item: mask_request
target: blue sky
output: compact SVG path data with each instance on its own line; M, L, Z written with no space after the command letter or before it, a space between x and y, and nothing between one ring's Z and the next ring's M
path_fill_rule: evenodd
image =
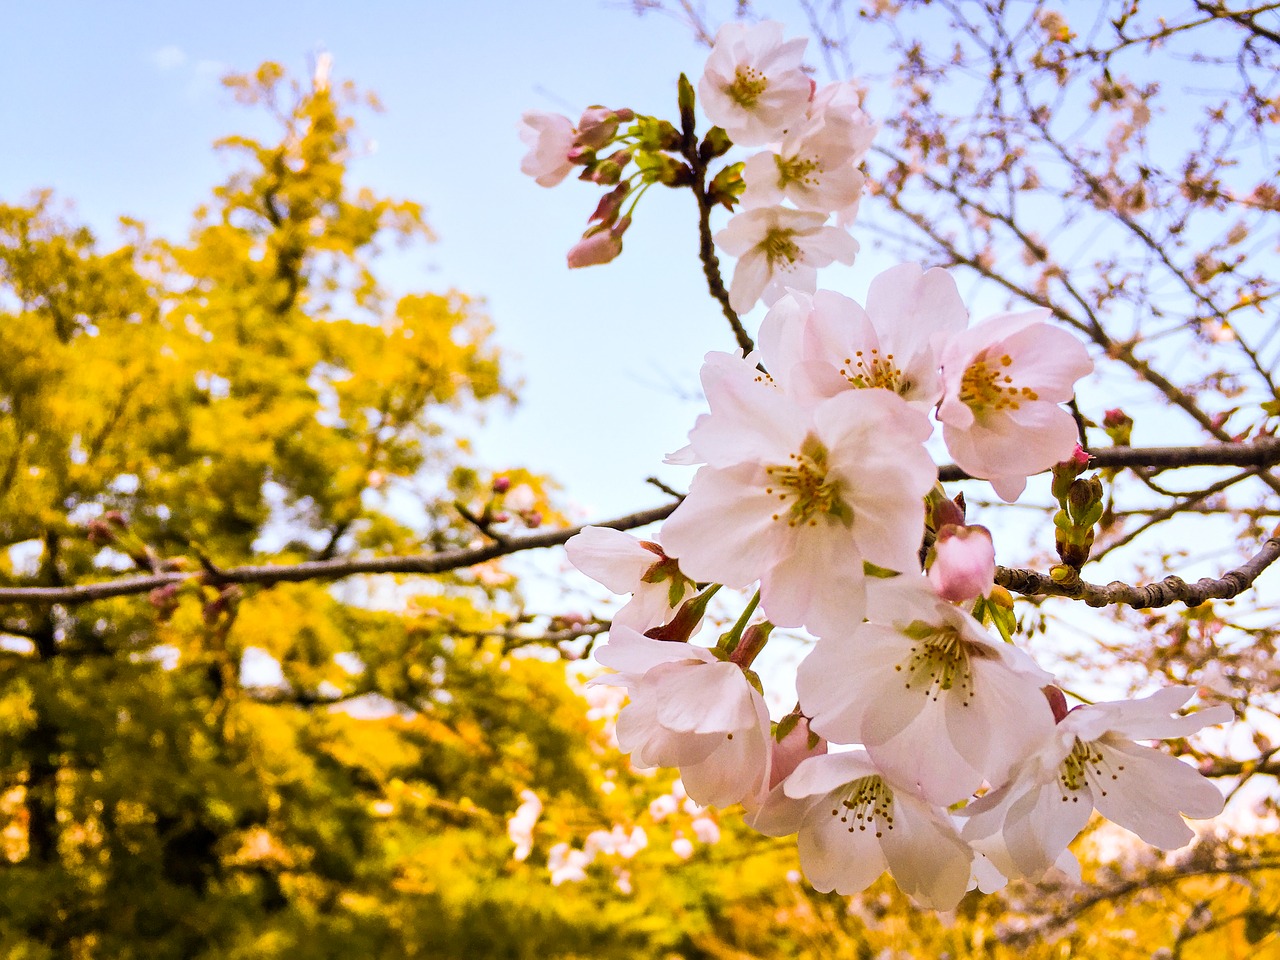
M0 136L0 198L13 203L35 188L53 187L107 243L115 238L115 217L136 216L161 235L181 235L192 210L231 169L232 159L214 154L211 141L233 132L267 131L266 120L235 104L218 79L274 58L302 76L317 51L333 55L333 73L379 95L387 111L360 117L368 149L353 165L353 176L382 193L422 201L440 243L396 259L391 281L402 291L453 288L484 298L523 387L523 403L513 417L494 416L482 436L480 449L492 466L524 465L556 475L590 516L603 516L657 503L661 496L642 483L666 451L680 446L697 405L677 395L693 388L703 352L733 345L696 269L693 198L652 190L627 241L627 257L605 268L568 272L563 254L579 235L600 191L574 180L547 191L519 173L518 117L526 108L576 112L596 102L672 117L678 72L698 76L705 53L676 21L584 0L520 3L455 3L172 4L155 2L26 4L8 1L0 38Z

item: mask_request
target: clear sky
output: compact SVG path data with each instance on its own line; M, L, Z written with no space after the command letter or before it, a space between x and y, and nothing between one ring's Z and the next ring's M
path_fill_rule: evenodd
M556 475L589 516L602 517L657 503L662 496L642 483L666 452L681 445L698 403L678 396L696 390L696 371L707 348L731 349L732 340L697 271L694 203L688 194L652 190L627 240L627 256L608 267L568 272L563 255L581 233L601 191L573 180L547 191L519 173L518 116L528 108L572 114L596 102L674 118L676 76L684 69L696 80L706 54L679 23L660 16L636 17L623 6L583 0L525 2L310 2L306 4L114 2L31 3L0 0L0 198L17 203L32 189L52 186L106 242L116 239L115 218L126 213L165 235L182 235L192 210L231 169L232 159L214 154L211 141L228 133L267 129L264 119L235 104L218 79L229 70L247 71L272 58L304 77L316 52L332 54L334 76L378 93L387 111L360 117L370 150L353 164L353 176L384 194L422 201L440 243L397 261L393 281L401 290L456 288L485 298L514 371L524 381L522 406L513 417L494 416L482 437L481 451L492 466L523 465Z

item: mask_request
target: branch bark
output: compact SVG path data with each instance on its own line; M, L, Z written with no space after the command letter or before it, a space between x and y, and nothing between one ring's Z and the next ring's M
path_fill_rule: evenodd
M72 605L147 592L187 581L213 585L242 584L272 585L278 583L336 579L363 574L435 574L466 568L501 556L560 545L582 530L582 526L506 538L483 546L425 554L367 558L338 558L277 565L246 565L199 572L171 572L86 584L40 587L0 587L0 604ZM1280 541L1272 537L1251 561L1217 579L1203 579L1190 586L1174 576L1142 588L1116 582L1104 587L1083 582L1062 585L1035 571L999 567L997 580L1008 589L1026 595L1069 597L1096 606L1121 603L1139 607L1165 606L1178 601L1195 605L1208 599L1233 597L1244 591L1280 553ZM1092 467L1168 469L1197 466L1234 466L1266 468L1280 463L1280 438L1270 437L1250 443L1224 443L1190 447L1106 448L1094 452ZM594 524L627 531L668 518L678 504L672 503ZM952 464L940 467L939 478L947 482L970 477Z

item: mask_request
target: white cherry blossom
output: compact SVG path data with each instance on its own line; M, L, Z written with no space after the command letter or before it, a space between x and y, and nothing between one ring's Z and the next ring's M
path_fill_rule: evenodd
M658 544L651 541L642 541L627 533L607 527L587 526L565 543L570 562L579 570L616 594L632 594L631 600L613 616L613 626L625 626L642 633L655 626L665 624L684 601L694 593L694 584L681 574L676 561L666 555Z
M841 228L825 225L827 214L793 210L778 205L746 210L736 215L714 238L716 245L738 259L729 290L730 304L737 313L747 313L762 296L766 304L772 304L790 288L811 293L816 287L816 269L837 262L852 264L859 249L857 241Z
M855 388L882 387L927 410L933 407L943 395L939 363L945 341L964 330L969 316L951 275L936 267L925 272L918 264L907 263L890 268L874 278L869 288L866 308L836 292L821 290L809 297L793 290L776 302L760 325L760 350L765 366L782 385L802 396L815 399Z
M864 561L893 570L919 571L918 548L923 532L923 498L936 480L936 467L922 445L931 428L925 416L885 390L848 391L812 407L800 405L771 384L761 381L751 362L713 353L704 367L704 387L712 413L701 416L690 434L689 458L706 462L694 478L688 495L662 527L663 542L680 557L681 570L694 579L745 588L759 579L762 606L772 623L785 627L804 626L814 633L836 632L861 621L865 608Z
M951 338L941 357L944 397L937 411L947 446L956 463L971 475L989 479L998 494L1007 501L1016 500L1025 487L1026 478L1070 457L1077 439L1077 427L1070 413L1058 405L1071 399L1075 382L1092 371L1093 365L1084 347L1074 336L1046 322L1050 311L1041 309L993 317Z
M521 138L530 148L521 162L521 172L535 178L535 182L544 187L553 187L563 181L574 166L567 157L575 142L575 131L571 120L561 115L540 111L527 111L522 116L519 133Z
M764 21L753 25L737 22L725 23L719 30L697 89L704 111L713 123L723 128L735 143L746 146L760 145L781 137L786 128L804 119L812 92L812 83L801 67L807 39L801 38L783 41L783 24L773 21Z
M880 584L869 622L849 625L841 633L823 636L798 669L797 684L801 705L814 731L833 742L864 744L875 763L934 803L949 804L969 797L984 781L1001 782L1015 762L1053 729L1053 713L1041 689L1054 680L1018 648L990 637L968 613L938 598L922 576L902 576L892 584Z
M783 794L772 793L768 803L751 818L756 829L768 835L783 836L797 831L801 864L808 881L819 891L849 895L862 891L888 868L901 889L920 904L940 910L953 909L969 888L973 855L944 808L932 805L878 767L863 750L807 758L783 784Z
M1218 815L1225 802L1218 788L1189 765L1134 740L1182 737L1232 718L1231 709L1223 704L1185 716L1171 715L1195 693L1193 688L1173 686L1142 699L1081 706L1070 711L1012 773L1010 781L965 807L963 835L1007 876L1037 878L1051 866L1086 824L1093 810L1161 849L1176 849L1189 843L1194 835L1181 816L1202 819Z
M769 715L762 697L737 664L719 660L711 650L688 643L653 640L625 627L614 627L608 643L595 651L596 660L618 672L594 678L591 682L626 687L631 700L618 717L616 734L620 749L630 754L637 767L678 766L686 794L701 805L729 806L761 791L768 775L770 730Z

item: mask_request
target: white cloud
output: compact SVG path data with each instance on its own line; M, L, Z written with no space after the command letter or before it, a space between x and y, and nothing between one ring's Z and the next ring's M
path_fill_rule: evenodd
M162 71L172 70L183 66L187 60L186 55L182 49L173 45L168 45L158 49L151 54L151 61L156 68Z

